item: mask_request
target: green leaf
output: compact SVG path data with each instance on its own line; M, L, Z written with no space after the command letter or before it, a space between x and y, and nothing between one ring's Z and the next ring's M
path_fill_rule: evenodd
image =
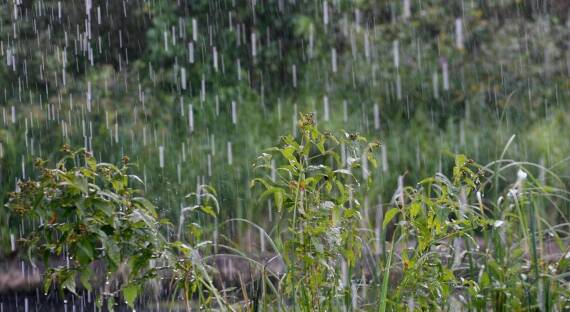
M319 140L319 141L316 145L316 146L321 154L325 154L325 149L324 145L325 141L323 140Z
M254 178L256 179L252 179L250 183L250 187L254 187L255 185L255 184L259 183L263 185L266 189L268 189L272 187L270 183L265 179L261 178Z
M124 298L127 304L132 308L134 308L134 303L140 291L141 287L140 285L136 284L130 284L125 287L122 290Z
M147 266L149 262L152 257L152 253L147 249L143 249L135 255L130 258L128 262L128 264L131 270L132 274L139 274L143 268Z
M120 253L119 248L115 242L114 240L109 240L105 242L106 246L106 253L108 258L111 262L111 263L115 268L119 266L120 262Z
M259 200L261 201L265 200L265 199L279 190L281 189L274 187L270 186L269 188L265 190L262 194L259 195Z
M80 277L80 281L84 288L91 292L92 288L92 287L89 281L90 276L94 273L93 272L89 266L86 266L81 272Z
M61 287L64 289L66 289L72 293L76 295L77 295L76 291L75 274L67 274L67 275L64 281L62 282Z
M378 162L376 158L375 159L374 154L370 153L367 153L367 158L370 164L373 168L377 168L378 164Z
M105 215L105 216L110 217L112 216L114 211L114 207L111 203L111 202L100 199L97 199L92 202L92 204L96 211L101 212Z
M274 194L275 205L276 205L278 211L281 212L282 206L283 208L284 197L283 193L280 189L278 192L277 190Z
M385 213L383 224L383 228L385 228L388 223L401 211L397 208L393 208L389 210Z
M109 297L107 300L107 307L108 311L114 311L115 300L114 297Z
M53 277L52 274L46 274L44 279L43 286L44 293L46 293L47 294L51 286L53 281Z
M86 158L86 163L89 168L89 169L94 170L96 170L96 167L97 163L95 159L96 158L90 157L88 158Z
M89 193L88 192L88 184L87 180L83 177L79 176L76 176L72 171L71 173L63 175L62 176L65 181L66 182L62 182L62 185L67 185L72 187L80 191L85 194Z
M467 156L466 156L462 154L459 154L455 156L455 165L456 167L460 167L464 166L467 162L468 160Z
M77 243L78 250L77 251L77 258L81 265L85 265L90 263L94 258L94 249L90 241L86 239L83 239Z
M467 164L468 158L464 155L460 154L455 156L455 165L453 169L454 184L455 183L459 183L459 180L461 176L462 170L465 166L466 162Z
M291 162L295 162L297 161L294 155L296 149L292 146L288 146L282 149L281 150L282 155L291 163Z
M337 180L335 182L336 185L340 196L339 197L339 203L344 203L344 202L348 196L346 195L348 195L344 185L341 181Z
M491 280L487 272L488 271L483 271L481 275L480 276L479 280L479 284L481 288L486 288L489 284L490 286Z
M329 193L333 190L332 189L333 185L332 184L330 181L331 180L327 181L326 180L325 187L326 190L328 194Z
M128 179L129 178L138 182L142 185L144 186L145 185L143 180L139 177L136 175L128 175Z
M338 169L333 172L339 174L344 174L348 175L353 176L351 171L347 169Z
M125 186L122 180L113 180L112 183L113 188L116 192L120 192L123 191Z
M201 206L200 209L207 214L215 218L216 216L216 214L214 210L211 206L207 205L205 206Z
M421 210L421 204L417 202L415 202L411 204L410 209L410 213L411 217L416 217L418 215Z
M311 149L311 144L309 141L304 143L306 144L303 146L302 147L301 155L304 156L308 157L310 153Z
M148 199L141 197L136 197L132 199L132 202L138 205L143 208L144 208L145 211L152 213L153 217L157 217L156 209L154 204L149 201Z

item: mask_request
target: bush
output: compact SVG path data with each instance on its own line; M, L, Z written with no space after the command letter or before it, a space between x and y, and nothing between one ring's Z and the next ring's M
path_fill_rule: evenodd
M92 155L83 149L72 151L66 145L63 150L65 157L60 160L53 169L48 168L43 160L35 161L40 173L37 179L18 183L17 191L11 193L6 207L24 219L23 224L32 226L22 242L27 249L30 260L34 265L34 259L42 258L46 267L44 289L46 293L56 284L62 295L64 289L76 295L76 278L86 290L92 291L92 281L97 277L93 270L95 263L103 264L106 283L99 297L99 306L106 300L109 310L113 309L117 296L122 294L127 304L132 307L144 284L159 276L170 275L175 285L182 289L187 306L194 291L206 294L201 296L207 302L216 297L219 305L224 304L215 290L197 249L180 241L171 242L162 234L161 225L169 225L169 221L161 220L153 204L140 195L141 191L132 186L143 182L136 176L128 174L129 158L123 156L123 164L120 168L108 163L98 163ZM113 289L109 282L118 273L124 278L117 289ZM208 200L196 207L212 213Z
M281 291L293 298L293 303L305 310L319 309L328 310L334 308L334 298L344 294L347 281L340 282L342 277L336 269L343 262L348 269L354 268L362 248L358 233L361 205L359 200L361 193L366 191L371 168L376 164L372 152L379 145L375 143L367 144L365 138L356 134L345 133L340 138L329 132L321 132L317 129L313 114L304 114L299 121L300 135L298 140L291 136L282 137L280 145L268 150L257 159L256 168L269 170L269 174L262 178L253 179L253 185L261 184L265 190L258 199L264 200L271 195L279 213L287 212L286 224L287 234L282 238L284 259L288 269ZM283 165L275 166L277 161L283 161Z

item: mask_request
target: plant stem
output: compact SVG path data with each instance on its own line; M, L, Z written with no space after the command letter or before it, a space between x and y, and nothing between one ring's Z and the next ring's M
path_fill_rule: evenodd
M387 261L383 278L381 291L380 296L379 312L385 312L386 310L386 305L388 286L389 278L391 263L394 251L394 242L396 235L396 229L393 235L390 252Z

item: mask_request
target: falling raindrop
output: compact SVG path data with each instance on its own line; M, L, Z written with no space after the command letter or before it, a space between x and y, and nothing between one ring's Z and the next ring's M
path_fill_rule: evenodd
M292 75L293 83L292 83L294 88L297 88L297 74L296 65L294 65L296 64L292 65Z
M449 91L449 86L450 88L449 82L449 78L448 65L447 60L442 60L441 66L442 66L443 85L443 87L445 91Z
M233 164L233 159L232 144L229 140L227 143L228 166Z
M325 122L330 120L329 105L329 101L328 96L324 96L323 99L323 104L324 108L323 113Z
M256 34L257 33L253 32L251 34L251 54L254 59L257 55L257 41Z
M400 41L396 40L394 42L393 40L392 46L393 60L394 66L397 70L398 69L400 64L399 49L399 42Z
M458 17L455 21L455 36L456 48L459 49L464 49L464 40L462 19Z
M212 55L213 61L213 66L215 71L217 72L218 70L218 55L216 47L214 47L213 46L212 51L213 57Z
M236 125L237 125L237 105L236 101L232 101L231 104L231 119L233 124Z
M192 20L192 40L195 42L199 41L198 40L198 28L197 21L194 17Z
M186 90L187 86L187 83L186 78L187 80L186 73L186 69L183 67L181 67L181 86L182 90Z
M159 162L160 168L164 168L164 146L159 146Z
M374 105L374 125L375 130L380 130L380 115L379 106L376 102Z
M411 5L410 0L403 0L403 14L402 14L404 19L406 19L411 17Z
M335 73L336 73L338 68L337 67L337 53L335 48L332 48L331 51L331 60L332 72Z
M188 107L188 128L190 133L192 133L194 130L194 115L193 108L192 104L189 104Z
M14 252L16 251L16 242L15 235L11 233L10 234L10 239L11 247L11 251Z

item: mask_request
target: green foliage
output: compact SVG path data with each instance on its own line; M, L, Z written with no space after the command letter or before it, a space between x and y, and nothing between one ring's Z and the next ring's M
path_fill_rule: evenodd
M401 311L412 307L422 310L435 310L442 307L505 311L537 307L561 309L566 306L569 294L565 283L555 274L566 265L561 254L556 268L542 262L539 246L545 244L542 218L533 207L545 197L564 193L555 187L545 188L537 179L528 184L525 171L519 171L517 181L509 187L504 195L508 200L498 199L501 208L488 205L482 194L498 188L500 184L493 184L499 172L516 164L512 163L493 171L491 166L482 166L463 155L456 155L451 179L442 174L422 180L414 187L402 186L393 197L393 207L384 212L381 228L392 233L390 249L386 256L378 258L375 264L382 269L382 284L363 286L378 291L377 303L380 311ZM286 229L279 237L279 246L288 270L280 285L280 296L293 299L293 305L301 310L332 309L343 302L343 295L356 296L344 288L340 261L346 261L353 284L356 265L367 260L360 254L368 235L359 230L363 208L360 203L372 181L366 163L375 163L373 151L377 144L367 144L363 137L348 134L339 138L328 132L322 133L316 128L313 114L302 115L299 122L300 134L298 141L290 136L282 137L280 145L268 150L257 159L255 167L269 172L265 177L253 179L252 185L261 185L260 201L272 199L280 214L279 226L285 225ZM565 235L549 228L550 235ZM562 196L561 204L568 200Z
M405 202L398 202L400 213L400 221L397 225L398 240L407 246L412 239L414 248L409 250L404 249L401 254L402 270L402 277L394 297L394 302L405 302L404 298L410 297L415 299L418 306L433 309L442 305L446 305L454 289L461 285L460 281L455 275L452 261L447 260L434 250L445 246L455 239L473 240L472 236L473 230L486 225L487 220L479 214L466 209L466 197L477 191L481 173L477 174L473 162L462 155L457 155L455 159L455 164L452 181L441 175L421 181L416 188L405 188L401 198L405 198ZM450 249L450 256L461 251Z
M12 211L40 225L29 234L24 242L30 254L43 259L47 266L54 257L62 257L69 260L69 264L51 268L46 272L45 289L46 293L52 284L57 284L61 290L66 289L75 294L75 283L77 276L86 289L91 289L90 278L92 274L92 264L98 261L103 261L109 275L117 273L122 263L126 262L130 263L128 281L135 284L125 286L127 301L132 305L136 296L137 284L148 272L151 259L157 259L164 251L166 244L160 232L158 215L154 207L148 200L137 196L137 191L131 188L131 183L140 183L140 179L127 173L128 167L128 158L124 158L124 165L120 168L107 163L97 163L93 156L83 150L73 151L64 146L65 157L58 162L55 169L46 168L43 160L37 160L36 164L41 173L37 179L18 183L19 190L11 194L7 207Z
M272 200L279 215L276 242L271 244L285 261L286 271L271 294L265 294L261 300L276 299L280 308L293 307L307 311L374 306L380 311L424 310L465 308L477 311L546 310L564 310L570 301L566 277L569 266L567 240L563 228L548 225L542 208L548 201L556 207L568 201L565 191L553 185L548 186L531 176L522 163L505 160L482 167L464 155L455 155L452 177L439 174L421 181L414 187L400 185L377 227L383 231L383 235L371 237L362 216L376 165L377 143L369 143L361 135L346 133L336 137L332 132L319 130L312 114L304 114L299 121L299 137L283 136L278 146L266 150L254 163L255 170L267 173L251 181L251 187L260 187L258 201ZM166 239L160 226L172 227L169 221L160 220L153 204L140 195L135 185L141 183L140 179L128 173L129 159L124 157L122 167L97 162L86 150L73 151L64 146L65 157L51 170L42 159L35 162L40 173L37 179L20 182L6 205L11 212L19 216L32 229L22 242L27 248L31 261L41 258L50 266L45 275L45 292L55 285L62 291L77 293L76 280L87 290L93 289L94 263L103 262L106 281L118 274L126 274L125 281L116 289L106 286L100 298L112 310L120 294L132 308L149 281L170 275L177 294L184 298L187 310L191 310L194 298L202 305L232 310L233 306L218 292L210 275L216 270L203 262L201 252L211 242L203 240L203 228L195 222L188 222L187 233L182 235L186 214L200 212L215 219L220 209L215 189L204 184L187 196L195 205L182 208L177 240ZM510 168L517 169L517 180L493 200L486 200L482 194L495 192L497 179L503 179ZM367 256L362 253L370 241L388 238L389 253ZM371 281L359 280L359 271L364 261L373 267ZM553 241L562 252L552 261L543 246ZM355 289L375 295L359 302ZM68 259L68 264L53 265L52 258ZM552 180L562 183L555 175Z
M33 264L38 258L43 259L47 270L44 275L44 292L48 292L53 285L57 285L62 295L64 290L77 294L76 280L80 281L84 288L91 291L93 281L102 277L94 275L94 265L98 264L104 268L104 278L108 281L121 275L125 280L116 291L106 285L99 302L107 301L109 309L113 309L117 297L121 292L127 304L133 307L145 283L155 278L164 276L165 272L171 272L173 281L182 288L187 302L194 292L206 292L205 304L215 297L222 304L208 275L211 271L202 262L197 250L190 245L177 241L170 242L162 233L161 226L170 223L160 219L154 204L140 195L140 189L135 187L143 182L137 177L128 173L129 157L123 157L123 164L120 168L108 163L98 163L92 155L83 149L72 151L65 145L63 151L65 155L53 169L48 168L45 161L38 159L36 165L40 173L37 179L20 182L17 191L10 194L10 199L6 205L12 212L34 226L22 241ZM207 201L197 207L211 215L216 215ZM64 259L63 263L55 259Z
M11 212L23 213L25 231L35 229L29 243L44 250L40 255L74 255L70 266L53 277L72 290L77 276L87 286L89 271L74 266L103 260L112 272L119 270L121 261L141 257L131 265L142 267L133 280L155 275L149 261L176 271L186 298L204 291L214 295L208 276L209 268L200 262L197 249L219 218L246 219L264 228L270 223L264 209L271 200L286 226L273 228L292 273L284 285L288 295L305 304L331 304L349 289L338 290L340 253L348 263L350 279L356 280L361 250L376 242L389 254L375 255L374 284L384 280L386 288L369 290L391 310L412 297L421 308L432 309L460 289L473 308L532 309L548 296L551 302L563 302L566 295L561 284L567 276L568 260L545 264L541 249L552 240L567 253L568 221L567 181L568 131L568 4L565 0L408 1L334 0L321 1L169 0L139 1L95 1L88 19L84 1L7 1L0 3L0 77L3 93L0 139L0 198L3 203L19 180L21 194L11 198L9 210L1 210L0 245L8 251L10 236L22 221ZM62 205L51 204L51 200L33 201L44 185L45 168L32 166L35 158L54 159L63 143L85 147L100 160L118 164L125 153L138 165L127 167L144 181L144 201L138 179L115 167L98 163L93 170L82 152L66 159L62 172L53 169L55 197ZM374 158L362 157L367 145L357 136L332 135L312 129L310 120L330 129L341 129L383 139L381 170L372 170ZM254 180L263 190L259 201L247 186L253 175L248 164L283 133L289 133L257 163L274 175ZM468 249L458 270L433 250L448 247L450 240L462 240ZM515 166L529 175L524 194L510 195ZM176 226L162 223L149 202L160 206L159 216L179 221L177 242L167 245L164 241ZM368 206L383 204L383 221L359 223ZM317 273L304 294L294 287L314 265ZM186 200L197 202L186 208L185 193L210 183L218 192L202 189ZM126 286L125 297L133 298L143 287L135 282ZM313 118L304 117L300 132L295 125L298 111L313 111ZM401 175L402 189L393 203L385 204ZM454 154L469 155L481 163L494 162L482 168ZM147 244L163 253L134 253ZM400 288L393 287L393 275L403 274ZM463 43L458 45L455 24L463 30ZM502 153L504 144L515 134L511 149ZM129 210L139 210L145 218L129 217ZM110 247L103 243L98 227L109 237ZM104 22L98 24L95 11L100 6ZM372 226L381 229L380 238L371 236ZM371 174L361 174L366 158ZM158 232L148 243L138 238ZM159 163L159 149L164 148L164 164ZM56 16L61 3L64 16Z
M456 310L460 306L478 311L491 309L495 311L532 310L562 310L567 307L570 294L567 282L559 278L558 274L566 268L566 249L559 236L564 234L548 225L537 209L546 198L553 198L566 192L553 187L546 188L537 180L527 181L527 171L519 169L517 181L513 184L498 198L496 206L482 197L483 191L492 192L496 185L490 184L498 173L476 164L463 155L456 155L452 179L440 174L422 181L414 188L406 187L393 208L386 212L384 226L397 215L399 219L395 226L390 259L396 245L402 245L398 270L401 276L392 286L393 291L387 297L389 309L396 311L408 309L411 301L416 309L431 310L446 306ZM544 245L553 242L544 236L548 234L559 244L562 254L545 254ZM500 171L518 164L509 161ZM548 264L546 258L555 257L554 263ZM567 202L567 197L561 196L556 201ZM453 301L460 297L462 302Z
M271 196L278 211L283 212L288 216L286 224L287 234L282 238L284 242L283 253L287 267L287 273L281 286L284 294L291 296L296 304L303 310L331 310L343 292L339 288L340 275L337 269L341 261L346 261L349 267L354 267L362 249L362 245L357 231L361 218L360 211L362 194L366 191L371 168L375 166L373 150L379 145L375 143L367 144L365 139L357 134L344 133L340 138L329 132L321 132L317 129L313 114L304 114L299 121L300 136L298 140L291 136L282 137L279 146L269 149L257 159L255 168L268 170L270 175L252 180L252 186L258 184L264 189L258 199L263 200Z
M491 193L502 184L493 184L499 172L520 164L510 161L492 171L492 164L483 167L460 153L455 156L451 178L441 174L422 180L414 187L401 186L393 196L392 208L385 211L382 224L375 224L387 234L391 232L388 254L375 257L374 264L382 279L372 276L372 284L358 284L363 292L378 295L361 303L363 310L368 304L378 307L379 311L434 310L445 307L452 310L462 307L477 311L489 310L506 311L527 309L560 310L567 306L570 294L565 281L561 279L567 267L564 233L547 225L536 207L546 198L554 198L562 204L568 200L561 189L542 186L538 180L526 181L527 171L519 170L517 182L510 185L495 205L482 197L485 192ZM291 305L303 311L317 309L338 310L345 297L354 302L357 293L349 290L343 280L355 286L359 277L357 267L370 260L360 253L370 239L368 232L359 227L364 207L360 204L367 193L367 186L373 183L366 163L375 164L373 150L378 144L367 144L362 136L346 134L343 138L317 129L313 115L302 115L299 122L300 134L297 141L291 136L282 137L279 146L267 150L256 160L255 167L267 171L268 175L252 180L252 186L261 186L260 201L273 200L286 230L280 233L278 247L285 260L287 272L279 284L278 300L292 299ZM545 233L554 236L563 253L557 255L555 266L546 263L543 247L551 241L545 239ZM345 260L348 270L342 268Z
M411 2L410 16L405 14L402 2L350 1L326 1L329 14L328 25L324 23L322 3L279 1L258 4L247 1L210 1L94 2L88 45L92 48L93 65L87 51L75 51L87 31L72 25L85 25L85 4L51 0L31 1L15 7L15 1L4 1L0 13L0 39L17 60L15 68L6 62L0 63L0 80L5 86L3 107L7 134L0 137L5 152L1 157L2 200L21 175L21 162L31 169L34 157L54 157L53 145L83 145L88 131L89 150L115 164L127 152L139 166L134 172L145 180L147 197L163 207L173 219L177 218L181 199L202 175L215 185L224 201L236 208L223 217L251 217L259 214L245 209L255 203L245 184L252 178L245 168L263 147L274 144L273 138L290 130L298 111L315 111L322 123L375 137L381 132L388 153L390 168L371 188L388 196L385 186L395 183L398 175L409 170L409 177L424 177L439 169L438 161L446 151L468 154L485 163L499 156L496 149L515 132L521 138L517 154L536 162L543 158L548 166L559 159L558 143L546 147L533 129L542 129L541 120L548 120L557 109L566 113L568 96L565 48L567 12L564 1L555 0L543 9L531 1L490 1L444 5L439 1ZM454 24L460 16L466 41L463 48L456 47ZM329 98L331 117L327 122L323 117L323 96ZM158 166L157 146L165 147L165 168ZM378 104L381 124L378 130L374 125L373 104ZM449 88L443 89L443 63L448 64ZM227 164L227 142L233 143L233 165ZM338 70L331 72L331 50L336 49ZM231 117L232 101L237 102L238 122L234 125ZM189 103L192 107L195 123L193 132L188 125ZM394 65L393 50L396 40L399 48L399 68ZM91 85L92 110L88 111L85 95ZM56 105L58 123L47 112L49 105ZM256 34L258 52L253 58L251 35ZM16 123L9 121L11 105L16 107ZM213 68L213 48L218 52L218 71ZM96 7L101 7L103 23L96 23ZM57 18L58 3L63 4L63 18ZM194 61L190 61L189 43L193 43ZM557 166L560 175L567 174L568 167ZM182 86L182 70L186 70L186 87ZM197 24L197 39L193 39L194 19ZM208 170L207 157L216 165ZM64 71L67 77L66 85L61 80ZM165 184L172 192L161 192ZM293 86L293 67L297 78ZM342 115L346 101L346 120Z

